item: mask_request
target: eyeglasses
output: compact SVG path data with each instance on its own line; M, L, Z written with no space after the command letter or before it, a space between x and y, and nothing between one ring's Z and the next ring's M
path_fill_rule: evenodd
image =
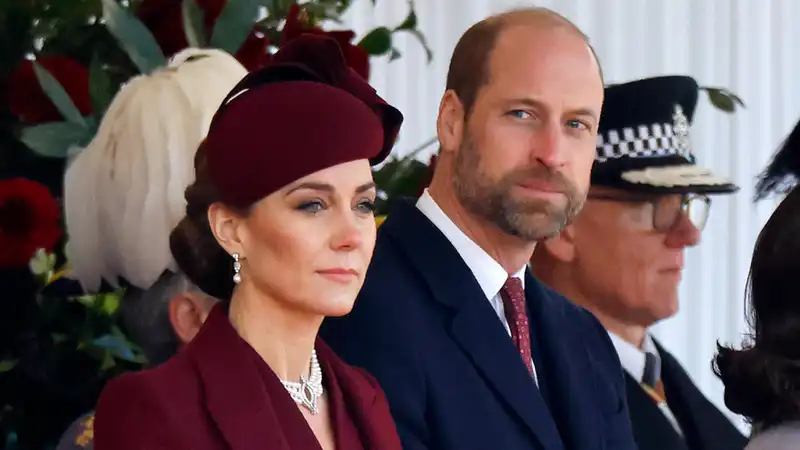
M629 197L599 194L589 194L587 198L598 200L637 204L647 204L652 205L652 226L656 231L665 232L672 230L681 219L681 215L685 215L697 230L702 231L707 223L711 204L711 199L706 195L699 194L667 195L649 198L638 197Z

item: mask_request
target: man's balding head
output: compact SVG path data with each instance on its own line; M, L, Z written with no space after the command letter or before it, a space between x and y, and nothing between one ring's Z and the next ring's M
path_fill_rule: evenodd
M491 75L491 63L492 53L499 38L506 29L516 26L532 26L543 30L562 29L574 34L584 40L597 61L598 69L602 80L602 71L596 54L590 44L587 36L574 24L563 16L549 9L541 7L528 7L504 12L485 19L471 26L462 36L457 43L452 56L446 80L446 89L454 91L461 101L466 115L470 114L480 88L488 82Z
M557 233L582 207L588 187L604 93L604 88L597 61L583 33L562 16L545 9L535 8L509 12L486 19L468 30L456 47L447 82L447 90L441 99L437 124L440 152L430 191L436 201L450 198L454 206L468 212L479 225L467 224L464 227L483 227L499 241L509 242L509 273L526 261L536 242Z

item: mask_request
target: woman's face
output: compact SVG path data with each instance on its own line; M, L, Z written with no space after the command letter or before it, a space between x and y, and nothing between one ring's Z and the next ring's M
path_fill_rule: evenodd
M340 316L349 313L363 283L375 244L376 226L373 212L376 193L368 160L357 160L325 169L300 179L254 204L247 217L231 220L240 255L242 281L239 287L257 291L263 296L291 309L326 316Z

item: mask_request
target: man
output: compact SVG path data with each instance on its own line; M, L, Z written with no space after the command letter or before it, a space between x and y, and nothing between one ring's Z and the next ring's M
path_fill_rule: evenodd
M121 318L130 339L140 347L151 366L157 365L167 360L192 340L202 326L211 310L218 300L204 293L192 285L183 274L177 273L165 272L153 286L146 291L136 290L126 296L120 307ZM91 449L93 434L93 411L76 420L63 435L58 447L59 450L77 449Z
M607 87L588 199L582 213L556 237L537 245L532 262L532 270L537 277L578 304L592 311L607 329L624 367L627 396L635 437L640 450L736 450L745 447L746 440L725 417L703 396L677 361L646 331L652 324L675 315L678 308L678 287L684 262L684 249L698 244L709 212L711 194L731 194L739 188L730 181L695 164L689 141L689 128L698 98L698 85L691 77L672 76L652 78Z
M581 208L587 192L604 89L599 64L584 35L566 19L546 9L534 8L504 13L473 25L455 46L437 122L440 151L431 185L415 204L397 203L381 227L374 256L362 292L351 315L325 321L321 335L343 358L375 375L388 397L401 439L406 450L634 449L619 362L607 334L592 315L539 283L525 269L537 241L555 235Z

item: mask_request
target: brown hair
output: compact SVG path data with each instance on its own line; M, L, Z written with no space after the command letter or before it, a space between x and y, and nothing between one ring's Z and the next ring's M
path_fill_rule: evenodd
M208 175L204 148L201 144L195 156L195 181L185 190L185 198L187 202L186 215L173 230L170 235L170 249L179 268L193 284L208 295L218 298L224 303L229 302L234 288L233 278L233 259L218 243L211 230L208 218L208 210L211 205L219 201L219 196L210 181Z
M523 23L538 24L551 27L565 27L573 31L586 41L600 67L599 59L587 36L575 25L565 17L549 9L541 7L529 7L509 11L489 17L471 26L462 36L457 43L451 58L446 81L446 89L454 91L462 103L465 111L465 116L469 116L480 89L489 82L492 53L498 38L502 32L509 26ZM601 68L599 76L603 77Z

